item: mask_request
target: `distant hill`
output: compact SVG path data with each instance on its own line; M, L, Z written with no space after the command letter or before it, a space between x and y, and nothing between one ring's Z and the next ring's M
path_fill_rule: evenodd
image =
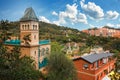
M84 39L85 40L87 36L87 34L83 33L76 29L71 28L62 26L56 26L58 25L42 22L40 20L39 25L39 29L40 39L50 39L50 40L59 42L64 43L68 42L68 38L72 39L71 40L71 41L78 42L82 41L82 43ZM7 30L8 33L14 36L19 36L19 31L20 33L19 29L19 25L21 23L17 21L15 22L4 21L2 22L1 20L0 25L0 30L4 30L3 29ZM7 27L2 27L2 26L6 26ZM4 24L1 24L2 23Z
M68 41L68 37L73 41L78 42L79 41L83 41L80 39L84 39L87 35L83 33L76 29L66 27L62 26L58 26L54 24L47 23L43 22L39 22L40 26L40 39L50 39L54 41L63 42L67 42Z
M75 42L84 44L86 45L81 45L83 46L79 49L82 49L90 47L90 48L95 46L97 45L102 46L106 51L106 49L109 50L116 50L120 52L120 39L116 38L109 37L95 36L91 36L76 29L71 28L62 26L56 26L58 25L43 22L39 22L40 26L39 24L39 28L40 40L45 39L49 39L53 42L59 42L60 44L64 44L68 42L70 38L71 43L72 42ZM2 35L3 32L6 37L6 33L7 31L7 35L19 36L20 31L19 29L20 23L18 21L14 22L4 21L2 23L2 19L0 22L0 38L3 37L3 33Z

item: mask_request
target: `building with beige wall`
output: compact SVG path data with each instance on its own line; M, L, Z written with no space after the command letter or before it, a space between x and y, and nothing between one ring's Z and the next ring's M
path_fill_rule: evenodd
M15 39L7 40L5 42L5 46L9 48L10 49L11 49L15 46L17 45L20 46L21 57L22 56L28 56L35 60L36 69L42 69L45 65L46 67L47 59L47 55L51 54L50 53L51 48L50 44L50 40L39 40L39 22L37 17L33 9L30 7L31 8L27 8L25 11L24 15L20 20L20 37L19 35L20 41L19 39Z
M120 29L118 29L107 27L104 27L100 28L94 28L86 30L83 30L81 31L90 35L98 36L109 37L113 37L120 38Z

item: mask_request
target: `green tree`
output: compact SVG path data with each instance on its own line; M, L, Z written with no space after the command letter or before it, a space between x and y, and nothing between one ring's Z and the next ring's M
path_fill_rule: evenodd
M51 53L50 57L49 55L48 64L48 80L77 80L76 75L76 71L73 64L71 60L70 60L63 54L59 52L57 53L56 51L55 53Z
M8 32L9 26L8 28L9 24L9 21L7 20L1 20L0 23L0 29L2 33L2 35L1 33L3 41L5 41L8 37L7 30Z
M42 74L37 70L35 68L33 63L34 61L29 57L23 56L25 57L20 57L20 52L19 47L15 47L12 51L7 52L6 48L2 46L0 46L0 80L37 80L41 78L42 76Z
M110 75L111 80L120 80L120 52L116 49L112 50L112 53L114 53L114 58L116 58L115 68L114 73L113 75Z
M62 50L62 46L57 42L52 42L51 45L51 51L54 52L60 52Z
M120 76L120 52L116 50L113 51L117 53L114 53L114 57L116 58L115 68L115 72L118 73L119 73Z

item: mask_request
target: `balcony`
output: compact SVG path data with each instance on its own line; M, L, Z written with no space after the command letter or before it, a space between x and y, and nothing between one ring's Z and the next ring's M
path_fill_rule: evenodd
M82 72L90 73L91 74L96 75L104 71L104 69L105 71L106 69L108 74L113 68L114 70L114 67L115 59L113 59L104 64L101 64L101 65L97 67L95 66L91 68L90 67L87 69L82 69ZM95 63L94 62L94 64L95 64ZM111 68L111 69L110 70L110 68Z
M109 61L105 64L102 65L95 70L93 71L95 75L96 74L102 72L105 70L107 70L107 74L108 73L113 69L114 69L114 65L115 61L114 59L110 61Z

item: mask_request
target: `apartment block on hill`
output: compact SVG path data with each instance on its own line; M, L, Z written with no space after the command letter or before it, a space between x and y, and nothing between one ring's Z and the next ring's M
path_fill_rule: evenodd
M108 36L113 37L115 37L120 38L120 29L111 28L107 27L102 27L104 28L94 28L86 30L81 31L90 35L101 36L106 37L110 37Z

